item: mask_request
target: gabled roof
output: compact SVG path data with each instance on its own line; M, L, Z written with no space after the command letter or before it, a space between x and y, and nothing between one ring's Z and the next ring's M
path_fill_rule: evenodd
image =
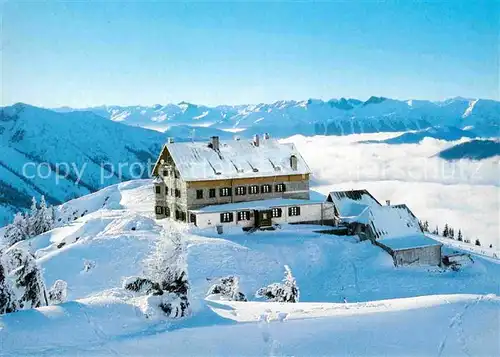
M371 207L370 209L369 220L377 239L391 238L395 238L407 236L414 236L423 235L418 220L408 208L406 205L397 205L393 206L387 206Z
M363 189L361 190L335 191L330 192L327 198L327 202L331 202L334 204L340 218L345 221L356 222L367 224L368 222L368 216L369 208L375 206L382 206L367 190Z
M166 143L163 150L168 151L182 178L187 181L215 180L254 177L268 177L286 175L309 174L310 169L294 145L290 143L280 143L274 139L262 139L257 147L252 140L240 140L220 141L218 151L214 150L208 142L190 142ZM291 156L297 157L297 170L291 169ZM156 167L153 172L156 172Z

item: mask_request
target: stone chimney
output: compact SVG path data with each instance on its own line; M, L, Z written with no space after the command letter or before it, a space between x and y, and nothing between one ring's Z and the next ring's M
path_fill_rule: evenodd
M260 135L256 134L254 136L253 142L256 147L259 147L260 142L259 141L259 136Z
M270 138L270 137L269 133L265 132L267 133L264 133L263 137L265 140L269 140Z
M167 142L167 143L171 144L174 143L174 138L170 137L168 137Z
M217 136L213 136L212 138L211 136L211 141L212 149L215 151L219 151L219 137Z
M296 171L297 169L297 157L295 155L291 155L290 158L290 166L292 169L292 170Z

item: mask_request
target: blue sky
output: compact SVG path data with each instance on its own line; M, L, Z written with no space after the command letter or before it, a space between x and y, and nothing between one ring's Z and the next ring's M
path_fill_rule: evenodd
M84 107L105 104L136 105L188 101L207 105L268 102L283 99L291 99L355 97L365 99L372 95L406 99L411 98L436 100L457 96L499 99L499 55L500 1L453 1L422 3L407 1L383 3L375 2L276 2L272 3L146 2L113 3L67 2L8 2L3 5L2 62L2 104L6 105L20 101L47 107L64 106Z

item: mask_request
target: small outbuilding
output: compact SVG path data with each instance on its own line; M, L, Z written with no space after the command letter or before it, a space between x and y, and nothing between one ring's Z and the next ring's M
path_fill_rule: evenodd
M441 250L442 244L428 237L421 233L413 235L397 237L383 238L373 242L388 252L393 257L394 265L396 266L409 265L441 265Z
M347 191L333 191L328 195L326 203L332 203L335 219L338 225L346 227L349 234L357 235L362 239L369 239L374 244L382 248L392 256L396 266L415 264L426 265L441 265L441 248L442 244L428 237L422 231L418 219L405 204L391 205L389 201L387 205L382 205L366 190L351 190Z

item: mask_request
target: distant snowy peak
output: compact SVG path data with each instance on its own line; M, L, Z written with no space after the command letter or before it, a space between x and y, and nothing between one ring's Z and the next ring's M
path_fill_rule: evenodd
M85 109L103 117L129 125L145 127L163 131L179 125L184 126L209 127L215 129L233 131L245 131L243 135L251 135L255 133L269 132L275 136L286 136L296 134L312 135L316 134L333 135L342 135L356 133L419 130L436 126L452 126L462 129L471 128L479 135L497 135L500 112L500 102L492 100L478 99L454 98L439 102L424 100L399 100L378 96L373 96L365 101L351 98L330 99L326 101L319 99L309 99L301 101L291 100L284 100L268 103L237 105L203 106L187 102L175 104L144 106L110 106L90 108ZM68 112L68 108L58 110Z

